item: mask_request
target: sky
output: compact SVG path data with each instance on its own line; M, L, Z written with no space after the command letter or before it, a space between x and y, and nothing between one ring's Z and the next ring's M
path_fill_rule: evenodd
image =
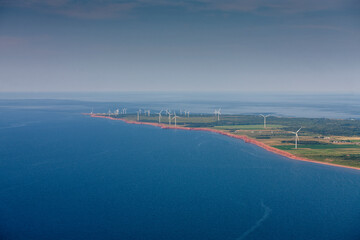
M181 0L86 0L0 0L0 92L135 91L220 91L245 92L343 92L360 93L360 0Z

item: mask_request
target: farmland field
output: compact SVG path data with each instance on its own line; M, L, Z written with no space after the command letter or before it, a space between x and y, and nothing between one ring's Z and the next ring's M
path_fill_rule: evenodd
M266 129L263 128L265 127L261 124L262 125L231 125L215 126L214 128L218 129L231 130L238 130L236 129L243 130L264 130L280 128L284 127L281 125L269 124Z

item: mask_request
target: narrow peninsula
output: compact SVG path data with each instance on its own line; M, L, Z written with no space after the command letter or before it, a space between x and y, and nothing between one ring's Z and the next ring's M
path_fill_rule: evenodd
M145 111L139 111L134 114L127 114L126 111L119 111L104 113L93 113L87 114L92 117L103 118L114 120L120 120L130 124L140 124L156 126L166 129L176 129L206 131L213 132L242 140L248 143L252 143L272 152L292 159L360 170L360 121L352 119L303 118L282 117L267 115L220 115L220 109L213 114L191 114L185 111L178 114L167 112L169 111L151 114L149 110Z

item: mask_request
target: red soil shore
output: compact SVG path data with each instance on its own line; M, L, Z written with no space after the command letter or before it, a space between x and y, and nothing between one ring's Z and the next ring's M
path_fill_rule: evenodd
M237 135L219 130L206 128L195 128L176 126L170 126L166 124L154 123L144 122L140 122L123 119L118 118L114 118L107 116L101 116L93 114L84 114L96 118L104 118L114 120L119 120L130 124L149 125L159 127L165 129L179 129L186 130L203 131L207 131L216 133L228 136L234 138L243 140L245 143L249 143L254 144L266 150L285 157L296 160L315 163L320 164L338 167L360 170L360 168L329 163L317 161L305 158L299 157L287 152L267 145L259 141L255 140L243 135Z

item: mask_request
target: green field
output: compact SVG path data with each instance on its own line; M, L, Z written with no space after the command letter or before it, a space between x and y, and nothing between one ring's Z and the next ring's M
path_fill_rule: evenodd
M215 129L232 130L267 130L272 129L281 128L283 127L282 125L278 125L272 124L267 125L267 128L263 128L265 127L261 124L262 125L228 125L218 126L214 126Z
M360 167L360 154L358 148L339 148L317 149L311 149L307 148L301 149L294 149L292 145L292 149L283 149L297 156L303 157L314 160L325 162L356 167ZM284 146L279 146L282 147Z
M298 144L298 149L343 149L356 148L360 148L360 146L358 145L352 145L348 144L344 145L326 144L307 144L301 145L303 144ZM272 147L274 147L283 150L292 150L294 149L294 145L276 145Z

